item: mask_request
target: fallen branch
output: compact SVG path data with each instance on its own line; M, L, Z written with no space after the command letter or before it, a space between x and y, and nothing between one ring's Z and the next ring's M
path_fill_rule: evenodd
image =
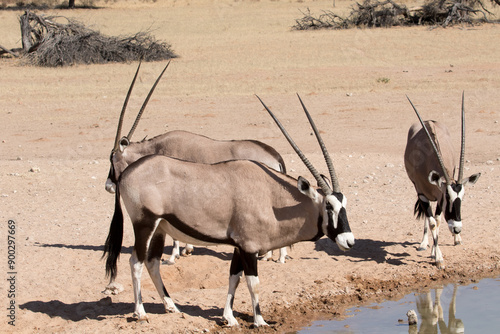
M6 53L11 55L12 56L17 58L21 56L20 55L17 51L16 53L16 49L12 49L10 50L6 48L1 45L0 46L0 55L4 54Z
M71 65L80 63L89 64L113 62L125 62L138 60L151 61L170 59L178 56L171 49L170 45L164 42L159 42L147 32L140 32L132 36L118 37L111 37L102 35L98 32L88 28L75 20L59 16L40 16L27 10L20 18L23 49L25 53L23 59L30 64L50 67ZM58 23L62 18L67 23Z

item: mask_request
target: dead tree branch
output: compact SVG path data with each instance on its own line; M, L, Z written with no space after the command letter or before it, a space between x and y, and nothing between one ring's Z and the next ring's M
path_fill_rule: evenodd
M81 63L88 64L114 62L124 62L138 60L150 61L163 60L177 57L169 44L157 40L147 32L140 32L132 36L112 37L102 35L98 32L88 28L79 22L71 19L59 16L40 16L27 10L20 18L23 49L25 53L24 59L27 63L42 66L50 67L71 65Z

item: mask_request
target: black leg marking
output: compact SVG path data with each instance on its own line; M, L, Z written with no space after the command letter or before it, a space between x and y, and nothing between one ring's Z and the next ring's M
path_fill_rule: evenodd
M438 202L436 206L435 215L436 217L440 215L442 212L442 202Z
M170 298L169 294L166 289L164 285L163 287L163 291L166 297Z
M246 276L258 276L257 267L258 257L256 253L249 253L242 251L244 250L239 250L241 257L241 258L243 265L244 272Z
M148 251L147 246L147 242L149 238L153 232L153 226L148 223L135 223L134 226L135 241L134 248L139 262L145 262Z
M164 244L164 240L165 240L164 236L160 234L157 234L152 237L148 251L148 261L150 261L155 258L160 259L163 253Z
M417 219L421 219L424 215L429 218L432 217L432 209L429 202L425 200L422 200L420 196L424 196L423 195L419 195L414 208L414 213L417 217Z
M235 248L233 254L233 256L230 267L230 275L236 275L243 271L244 268L240 252L241 251L237 248Z

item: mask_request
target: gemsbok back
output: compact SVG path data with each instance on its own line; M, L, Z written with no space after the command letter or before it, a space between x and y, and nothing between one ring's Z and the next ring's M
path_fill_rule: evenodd
M244 272L252 301L255 326L267 325L261 314L258 295L259 283L257 268L257 258L260 254L302 241L314 241L325 235L336 242L340 249L347 250L354 246L354 237L350 229L346 212L346 198L342 193L328 152L305 107L302 105L317 136L330 172L333 186L310 163L268 108L265 107L280 127L294 149L316 179L320 189L316 189L303 177L296 179L276 171L258 162L246 160L235 160L212 164L202 164L183 161L160 155L147 156L138 160L125 169L116 185L115 210L106 242L103 256L107 256L105 272L113 278L117 273L117 260L121 251L123 232L123 216L120 200L120 196L133 224L135 241L130 261L135 301L135 316L140 320L148 320L141 298L140 280L144 263L164 304L166 312L179 312L166 290L160 275L160 262L166 233L183 242L202 245L224 244L234 246L234 252L230 267L229 287L223 317L229 326L239 325L232 311L235 291Z
M465 122L464 97L462 93L462 129L460 161L457 180L452 178L456 170L455 156L452 146L450 133L445 125L436 121L429 120L424 122L417 110L409 98L408 99L414 110L419 120L409 128L407 144L404 156L405 166L408 176L414 185L418 196L414 211L418 218L424 217L424 235L418 250L425 250L428 245L428 227L430 227L433 240L431 257L435 259L435 263L438 268L444 268L444 260L438 245L439 228L443 215L454 238L454 245L462 243L460 234L462 230L461 206L464 196L465 184L470 183L474 184L482 174L474 174L467 178L463 177L465 145ZM433 216L430 202L436 202L435 214Z
M128 165L145 156L156 154L163 155L187 161L210 164L230 160L254 160L265 164L271 168L280 172L286 173L284 160L276 150L267 144L254 140L216 140L197 134L185 131L171 131L148 140L143 140L139 142L131 142L132 136L155 88L170 63L170 61L162 71L146 98L127 136L120 137L126 108L136 79L140 68L140 63L131 84L120 115L115 142L110 158L111 165L105 187L108 192L114 193L117 181ZM175 259L180 257L179 242L175 240L171 256L165 263L174 265ZM285 247L280 250L279 262L284 264L287 257L287 251ZM193 245L187 244L182 254L190 254L193 250ZM265 257L266 261L272 257L271 251Z

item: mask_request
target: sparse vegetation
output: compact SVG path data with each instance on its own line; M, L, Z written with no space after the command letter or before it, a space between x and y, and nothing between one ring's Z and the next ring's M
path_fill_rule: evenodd
M377 82L380 83L386 84L390 82L390 79L386 77L381 77L377 79Z
M362 4L356 3L348 17L342 17L330 11L325 11L317 17L311 15L310 11L302 12L303 17L296 20L296 24L291 28L297 30L320 29L344 29L356 27L384 27L418 25L440 25L444 27L456 24L471 24L485 22L492 22L491 18L493 15L486 7L483 0L432 0L428 1L422 6L408 8L404 5L398 4L392 0L379 1L377 0L365 0ZM500 5L500 0L490 0L493 5Z
M157 40L147 32L140 32L131 36L115 37L103 35L86 27L78 21L58 16L40 16L28 11L20 17L23 48L19 50L8 50L0 47L0 54L2 49L14 56L22 56L24 62L33 65L51 67L71 65L81 63L88 64L114 62L124 62L138 60L152 61L169 59L177 57L169 44ZM60 23L61 19L67 23Z

